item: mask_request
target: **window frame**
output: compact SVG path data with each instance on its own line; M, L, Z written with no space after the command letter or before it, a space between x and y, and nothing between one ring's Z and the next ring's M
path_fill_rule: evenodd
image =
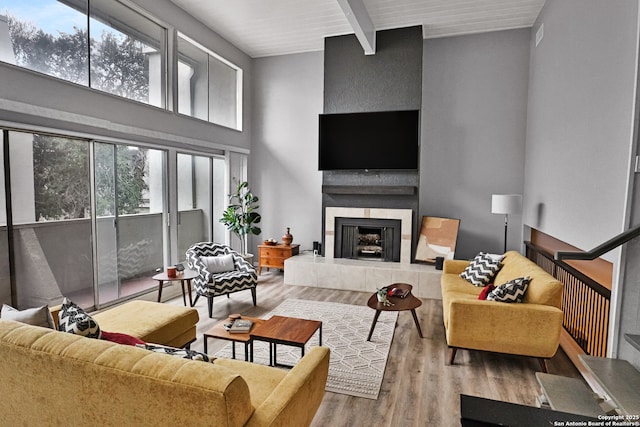
M176 37L175 54L173 55L176 71L178 66L178 61L181 55L179 49L180 38L194 47L202 51L210 57L235 70L236 74L236 86L235 90L236 102L235 114L236 118L236 126L234 127L212 121L210 117L209 105L209 95L207 92L207 120L202 119L190 114L180 113L177 108L175 112L181 115L214 124L223 127L241 132L243 131L243 90L244 72L242 68L206 47L180 31L176 30ZM176 72L175 79L177 83L173 86L177 89L175 95L178 102L180 95L178 91L178 76ZM209 73L209 63L207 63L207 85L208 91L211 80L211 76Z
M43 71L7 61L0 61L4 64L16 67L27 72L32 72L50 78L80 87L141 104L147 106L169 110L170 91L169 86L170 79L169 68L169 43L170 33L175 33L173 27L162 21L129 0L106 0L119 8L124 8L130 13L129 17L133 20L141 18L158 27L162 34L158 42L158 51L160 55L160 65L159 100L156 104L150 99L146 102L107 91L93 86L91 76L92 72L91 59L92 54L91 43L92 32L91 27L91 21L96 19L92 13L92 0L85 0L86 8L82 9L74 6L74 2L70 0L59 2L84 16L86 24L83 28L86 32L86 51L82 53L86 55L86 82L78 82L60 77ZM154 38L147 35L140 29L129 27L123 23L121 27L103 24L118 32L135 38L136 41L145 44ZM114 22L124 22L112 16L107 16L106 20ZM122 32L124 28L131 28L133 34ZM151 79L147 70L147 85ZM13 9L6 9L11 13ZM35 27L41 29L40 25ZM152 98L151 93L148 98Z

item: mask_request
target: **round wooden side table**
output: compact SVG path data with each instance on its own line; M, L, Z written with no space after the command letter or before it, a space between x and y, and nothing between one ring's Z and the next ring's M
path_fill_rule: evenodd
M189 301L189 306L192 307L193 306L191 285L191 280L198 276L198 272L188 269L186 269L181 272L177 272L176 277L168 277L166 270L153 276L152 279L158 281L158 295L157 302L161 301L162 290L164 282L177 281L179 280L181 282L183 301L185 306L187 306L186 297L185 282L186 280L186 287L188 291Z
M378 301L376 292L368 299L367 306L377 311L376 312L366 341L370 341L372 335L381 312L384 311L401 311L410 310L419 333L420 337L424 338L421 329L415 310L422 305L421 300L417 298L411 293L412 285L403 283L394 283L386 287L388 289L396 288L410 291L404 298L389 296L388 301L394 305L387 306Z

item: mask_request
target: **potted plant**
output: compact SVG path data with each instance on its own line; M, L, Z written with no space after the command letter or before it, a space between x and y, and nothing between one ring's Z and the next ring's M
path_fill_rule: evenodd
M249 188L248 183L245 181L238 184L235 194L229 194L229 205L224 212L220 221L232 232L238 237L241 243L241 254L247 258L247 236L251 234L256 235L261 234L261 229L255 225L261 222L261 215L255 210L259 208L257 203L260 199L253 194Z

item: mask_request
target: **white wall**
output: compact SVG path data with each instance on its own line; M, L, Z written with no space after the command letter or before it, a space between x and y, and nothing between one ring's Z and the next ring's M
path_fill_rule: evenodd
M613 237L625 228L627 185L630 172L630 154L635 96L638 1L603 2L598 0L548 0L532 30L534 35L543 24L544 37L537 47L532 36L527 135L524 211L525 224L584 250L588 250ZM613 253L605 258L614 260Z
M420 215L451 217L461 219L455 256L460 259L471 258L481 251L502 252L504 247L504 215L491 214L491 194L522 194L523 182L530 29L520 29L465 36L425 40L423 52L422 137L420 172ZM520 250L522 239L521 215L509 215L508 249Z
M620 233L632 224L631 201L638 190L633 185L634 133L638 48L638 0L607 2L592 0L548 0L533 28L534 35L543 26L544 37L537 47L532 37L527 131L524 220L525 224L584 250L589 250ZM640 272L637 267L638 243L633 241L623 249L615 250L603 256L614 263L614 272L610 321L609 356L626 358L640 368L640 355L624 340L624 333L640 334L640 294L638 287Z
M254 240L256 244L267 238L281 239L289 226L295 242L301 245L301 249L312 249L312 242L321 240L322 213L321 208L321 194L322 176L318 169L318 116L323 110L323 52L299 54L255 59L253 66L253 115L252 130L254 138L250 162L251 166L250 183L254 193L260 197L260 212L262 216L262 235Z

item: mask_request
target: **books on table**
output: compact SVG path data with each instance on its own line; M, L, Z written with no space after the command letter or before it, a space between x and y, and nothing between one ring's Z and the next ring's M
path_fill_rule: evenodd
M228 330L229 333L248 333L252 327L253 323L251 320L245 319L236 319L231 325L229 329Z
M392 287L394 288L389 289L387 293L387 296L394 297L404 298L409 294L409 290L405 289L403 289Z

